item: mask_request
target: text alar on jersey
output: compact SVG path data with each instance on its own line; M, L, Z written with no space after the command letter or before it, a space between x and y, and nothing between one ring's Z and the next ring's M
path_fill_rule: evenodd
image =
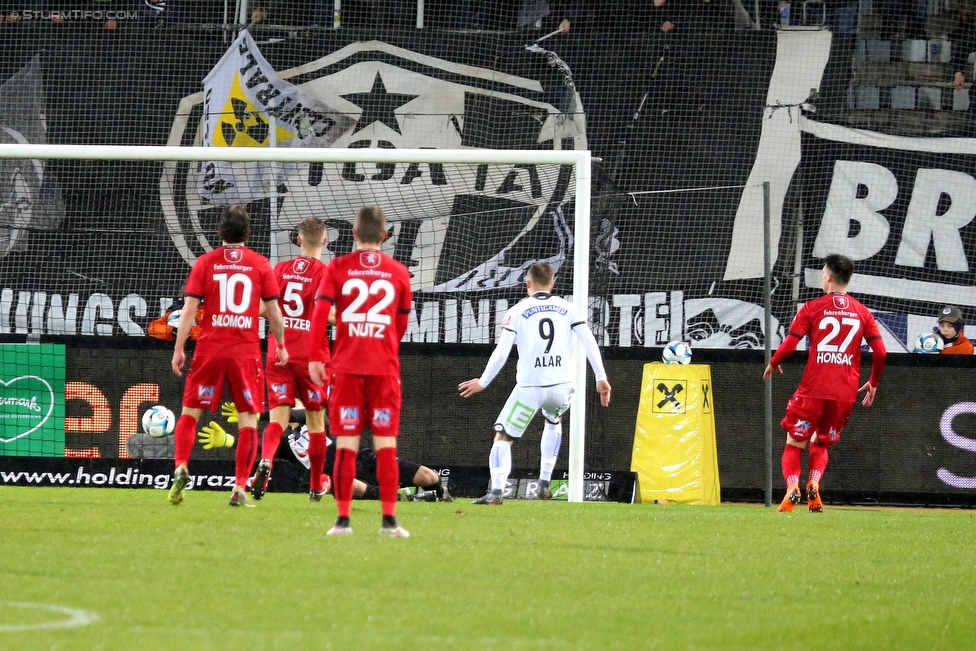
M534 367L536 368L561 367L561 363L562 359L560 355L551 356L551 355L547 356L536 357Z

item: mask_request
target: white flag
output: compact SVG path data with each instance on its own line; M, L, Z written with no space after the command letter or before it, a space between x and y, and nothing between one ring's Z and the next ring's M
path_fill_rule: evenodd
M0 258L12 251L30 246L29 236L32 231L57 229L64 216L62 193L56 178L48 172L48 162L35 159L0 159ZM0 144L46 144L46 128L45 106L40 58L39 53L23 68L0 85Z
M272 115L275 123L275 147L329 147L355 124L354 119L330 107L320 99L313 98L294 85L281 78L262 55L249 32L244 30L204 80L203 145L213 147L270 147L272 140L270 128ZM282 182L290 165L251 162L239 163L217 161L206 163L198 181L198 192L203 200L217 205L242 205L268 197L273 186Z

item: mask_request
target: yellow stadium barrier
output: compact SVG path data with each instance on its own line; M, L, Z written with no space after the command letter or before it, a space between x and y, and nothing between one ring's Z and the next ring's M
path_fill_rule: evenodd
M720 504L720 487L716 447L712 387L709 366L700 364L678 365L655 362L644 365L634 441L631 470L637 473L638 487L635 493L635 502L648 503L659 501L694 504Z

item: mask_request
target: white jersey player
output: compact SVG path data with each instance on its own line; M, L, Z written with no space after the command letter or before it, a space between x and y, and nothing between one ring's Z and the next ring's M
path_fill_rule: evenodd
M495 437L489 460L491 490L473 504L501 504L504 487L511 470L511 443L521 437L537 412L541 410L546 421L541 444L541 465L537 499L551 498L550 481L561 444L562 433L561 418L570 405L570 400L575 390L576 366L572 334L578 337L585 351L596 380L596 388L604 407L609 405L611 388L608 382L600 351L585 319L571 303L550 294L554 284L554 272L547 263L535 263L528 269L526 284L529 296L510 309L503 318L501 337L481 377L462 382L459 386L461 396L467 398L485 389L502 369L514 343L519 353L516 385L494 425Z

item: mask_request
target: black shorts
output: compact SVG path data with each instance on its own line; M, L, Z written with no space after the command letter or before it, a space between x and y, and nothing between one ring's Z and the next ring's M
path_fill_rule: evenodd
M376 454L371 448L364 448L359 451L357 458L356 478L368 484L378 485L376 470ZM413 486L413 480L421 465L412 461L407 460L397 457L399 472L399 487L406 487Z

